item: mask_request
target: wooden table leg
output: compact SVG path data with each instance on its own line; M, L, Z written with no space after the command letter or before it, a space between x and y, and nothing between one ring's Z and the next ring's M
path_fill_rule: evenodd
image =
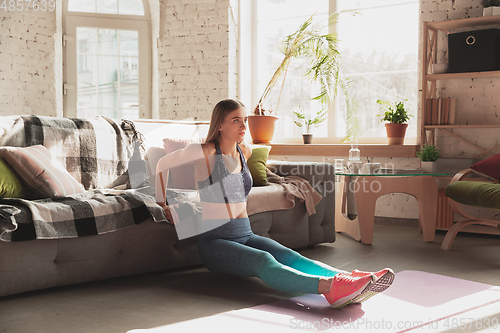
M349 185L350 177L348 176L340 176L340 181L338 185L336 196L335 209L335 228L336 232L340 232L348 234L356 240L359 241L361 240L361 234L359 220L359 216L353 220L349 219L348 215L347 206L347 194Z
M357 180L357 186L353 189L357 191L355 192L357 206L359 223L361 231L361 242L364 244L372 244L373 238L374 223L376 203L377 200L380 195L377 191L378 190L373 188L373 184L377 184L375 177L362 177Z
M377 199L384 194L395 193L404 193L412 195L416 198L419 206L419 217L422 227L423 234L425 242L433 242L435 235L435 229L437 206L437 195L438 190L436 181L433 177L429 176L389 177L361 176L356 180L356 184L351 188L355 192L358 214L357 219L352 221L358 222L361 241L365 244L372 244L376 203ZM346 190L345 183L343 190Z
M421 178L419 182L413 182L412 187L413 189L411 194L417 199L419 210L419 218L422 228L423 235L425 243L434 241L435 235L436 221L437 211L438 189L437 183L433 177L429 176L414 177L416 178Z

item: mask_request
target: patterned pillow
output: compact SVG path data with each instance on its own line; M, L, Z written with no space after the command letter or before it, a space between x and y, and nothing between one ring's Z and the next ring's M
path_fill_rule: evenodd
M0 147L0 154L24 182L29 187L35 191L43 198L58 196L64 196L76 193L81 193L85 191L82 185L77 182L60 163L51 154L44 146L39 145L22 148L14 147Z
M196 189L195 184L194 164L188 164L181 166L169 170L169 179L168 186L169 188L184 189ZM188 144L193 143L202 143L206 140L202 138L176 139L172 138L165 138L163 141L166 154L168 154L177 150L185 148Z

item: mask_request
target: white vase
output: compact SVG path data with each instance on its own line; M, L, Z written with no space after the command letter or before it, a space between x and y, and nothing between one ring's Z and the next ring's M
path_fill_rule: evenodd
M436 173L437 168L436 167L437 163L434 161L421 161L421 170L428 173Z
M483 8L483 16L489 16L500 15L500 6L490 6L492 7Z

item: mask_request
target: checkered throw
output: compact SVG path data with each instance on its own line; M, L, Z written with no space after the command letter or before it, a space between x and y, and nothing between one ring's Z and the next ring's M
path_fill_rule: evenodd
M157 222L166 221L162 208L155 203L153 190L146 181L147 173L144 150L141 144L141 134L136 131L133 123L125 120L119 125L112 119L100 116L89 119L45 117L43 116L30 116L0 117L0 146L23 147L40 144L46 147L62 164L73 177L84 186L87 192L65 196L36 200L14 199L0 199L0 241L21 241L35 239L67 238L103 234L141 223L150 218ZM105 187L122 187L127 184L134 189L121 191L109 189Z
M48 239L71 238L109 233L124 228L139 224L151 218L156 222L166 222L163 209L154 202L153 197L142 193L137 190L126 190L120 191L108 189L94 190L62 197L58 197L36 200L14 199L0 199L0 240L9 242L24 241L36 239Z
M61 118L31 115L17 117L10 128L6 129L5 133L0 136L0 146L25 147L35 145L44 145L54 157L58 159L70 174L88 190L90 189L110 187L111 184L118 185L116 181L127 172L131 158L138 147L139 138L132 123L125 121L120 125L110 118L100 116L88 119L70 118ZM128 181L128 177L124 180Z

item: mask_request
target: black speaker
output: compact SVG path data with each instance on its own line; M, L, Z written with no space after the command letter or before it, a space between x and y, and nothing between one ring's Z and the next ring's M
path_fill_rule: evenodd
M500 70L500 29L486 29L482 30L455 33L448 35L448 53L449 59L448 72L452 73L465 72L474 72Z

